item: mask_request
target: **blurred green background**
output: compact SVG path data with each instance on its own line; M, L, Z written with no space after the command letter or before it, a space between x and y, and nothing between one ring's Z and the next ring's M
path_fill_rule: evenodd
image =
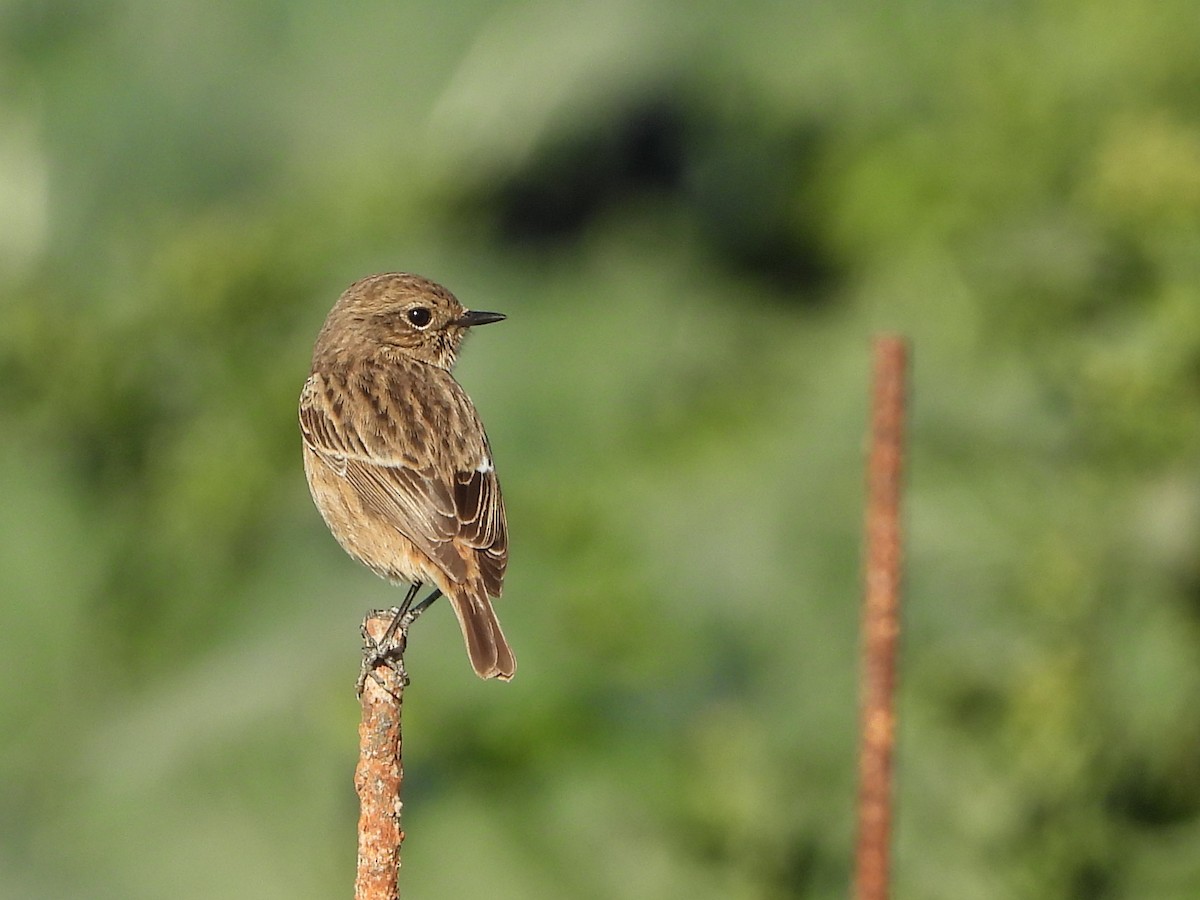
M325 898L351 895L355 852L358 625L365 608L396 603L398 592L349 560L328 535L304 487L294 409L316 330L343 287L369 272L410 269L445 283L469 306L508 312L510 321L473 337L458 372L488 424L508 499L513 558L500 613L521 665L511 686L475 679L448 608L436 605L413 634L406 713L405 898L766 898L846 896L854 835L857 634L864 430L871 335L895 329L915 343L895 894L915 898L1179 898L1200 896L1200 24L1194 3L996 2L388 3L0 2L0 829L2 898Z

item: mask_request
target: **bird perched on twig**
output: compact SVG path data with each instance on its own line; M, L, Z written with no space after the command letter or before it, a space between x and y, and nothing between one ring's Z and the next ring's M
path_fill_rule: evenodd
M351 285L334 304L315 343L311 373L301 393L299 412L305 472L313 499L331 532L347 552L382 577L411 585L388 636L405 613L412 619L443 593L455 611L473 668L481 678L512 679L516 662L490 602L501 594L508 554L505 512L488 437L470 399L450 373L469 328L504 320L502 314L466 310L447 289L423 277L402 272L370 276ZM433 586L433 593L414 607L412 603L423 584Z

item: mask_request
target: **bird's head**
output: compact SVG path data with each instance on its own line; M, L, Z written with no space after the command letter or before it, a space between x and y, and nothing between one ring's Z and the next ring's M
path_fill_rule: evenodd
M359 356L399 354L448 370L453 366L460 346L470 327L502 321L506 317L498 313L468 310L444 287L423 277L406 273L389 273L370 276L352 284L342 295L331 310L314 347L314 360L346 360Z

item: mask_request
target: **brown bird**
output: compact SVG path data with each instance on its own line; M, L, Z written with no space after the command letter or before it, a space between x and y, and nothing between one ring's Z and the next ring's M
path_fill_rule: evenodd
M313 500L335 538L350 555L387 580L412 584L400 610L407 610L422 585L433 585L434 592L413 610L418 612L443 593L455 611L472 665L480 677L510 680L516 663L489 599L501 595L508 554L505 512L487 435L470 399L450 373L468 328L504 320L502 314L466 310L447 289L422 277L401 272L369 276L351 285L334 304L315 343L311 373L301 393L299 412L305 470Z

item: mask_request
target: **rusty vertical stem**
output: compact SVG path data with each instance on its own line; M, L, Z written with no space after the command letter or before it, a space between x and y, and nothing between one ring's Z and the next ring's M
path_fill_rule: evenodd
M892 766L896 727L895 698L897 651L900 631L901 533L900 515L906 385L907 349L904 339L884 335L874 341L874 382L872 390L871 432L867 479L865 589L862 630L861 736L859 768L860 787L855 887L856 900L886 900L889 894L889 859L891 824Z
M405 678L402 665L398 663L396 669L380 663L365 679L361 696L360 755L355 774L355 786L360 802L355 900L392 900L399 897L398 878L401 861L400 849L404 836L401 826L401 791L403 780L401 714ZM364 642L369 634L373 642L380 641L392 618L392 611L373 611L363 622Z

